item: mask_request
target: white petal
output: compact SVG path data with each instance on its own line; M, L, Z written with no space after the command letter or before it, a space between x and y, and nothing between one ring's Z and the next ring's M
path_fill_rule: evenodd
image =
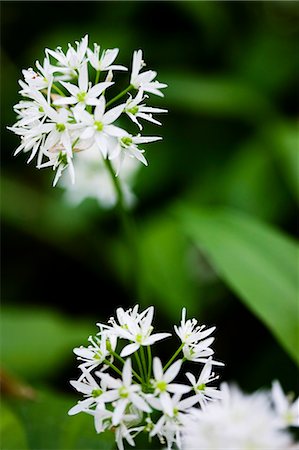
M89 91L88 94L89 97L99 97L102 93L105 90L109 87L115 83L113 82L101 82L92 87Z
M85 62L79 69L79 73L78 82L80 90L84 92L87 92L88 86L88 73L87 62Z
M126 387L128 387L131 385L132 379L132 373L131 360L132 359L128 358L125 363L123 369L123 382Z
M111 109L107 112L104 114L103 121L106 124L110 124L116 120L121 114L124 110L125 105L123 104L121 104Z
M173 407L170 395L166 392L162 392L160 395L160 399L162 407L164 412L171 417L173 416Z
M178 360L169 367L166 371L164 375L164 380L168 383L174 379L176 377L180 370L182 364L182 360Z
M131 344L129 344L123 348L120 354L121 357L125 357L137 351L140 346L139 344L133 343Z
M149 406L142 397L136 394L131 394L131 400L134 405L139 409L145 412L151 412L151 408Z
M163 369L161 361L158 357L154 357L153 364L153 368L154 378L157 380L159 380L163 378Z
M112 421L113 425L117 425L121 420L125 410L128 403L128 400L126 399L122 399L118 401L114 411Z

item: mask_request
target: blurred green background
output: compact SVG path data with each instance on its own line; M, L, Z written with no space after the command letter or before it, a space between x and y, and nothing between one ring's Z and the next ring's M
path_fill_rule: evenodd
M298 30L299 6L297 2L204 2L109 1L103 2L2 2L2 78L2 313L1 317L3 408L3 449L110 449L114 446L111 434L100 437L95 434L91 418L86 416L68 417L67 411L79 397L72 390L68 380L78 376L72 347L86 343L88 335L96 332L95 322L107 320L118 306L128 307L138 302L143 306L156 305L156 326L167 331L178 321L183 306L202 323L216 326L215 357L227 364L220 372L221 380L234 380L246 390L253 391L278 378L286 390L298 391L296 363L298 359L298 306L296 295L298 288L296 234L296 202L299 196L298 175ZM66 203L61 189L51 187L53 172L36 170L33 164L27 166L25 156L12 157L19 139L5 129L16 121L12 107L19 99L17 82L23 69L34 65L35 59L42 60L45 47L54 48L82 38L86 33L104 48L120 48L118 63L130 66L133 50L142 48L147 67L158 71L158 80L168 84L164 98L151 97L151 105L167 108L170 112L162 117L163 127L145 126L145 134L163 135L163 143L153 144L147 148L148 168L141 168L134 189L139 200L134 211L140 256L137 271L139 295L132 290L130 252L115 212L100 210L95 200L89 199L75 209Z

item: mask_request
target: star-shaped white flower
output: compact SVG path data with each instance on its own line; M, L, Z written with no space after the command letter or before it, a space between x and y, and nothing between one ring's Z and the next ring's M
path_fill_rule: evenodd
M150 70L140 73L140 71L144 66L145 64L142 58L142 50L138 50L133 53L132 69L130 83L136 90L140 88L144 91L163 97L165 95L159 90L166 87L167 85L154 80L157 74L155 71Z
M85 35L80 42L76 42L77 49L75 49L70 43L66 55L59 46L55 51L46 48L46 54L50 55L56 59L59 64L58 71L68 74L69 76L76 75L76 70L78 70L81 66L84 61L84 57L85 57L88 44L88 35Z
M112 424L117 425L121 422L125 413L127 406L131 403L140 410L146 412L151 412L151 408L140 394L141 392L141 385L132 383L132 367L130 358L128 358L124 365L122 375L122 380L116 379L105 373L97 372L96 375L100 377L107 387L108 390L103 394L102 398L105 403L110 402L116 402L115 405L112 418Z
M134 100L129 93L129 98L126 103L125 108L125 112L134 123L136 123L140 130L142 130L142 125L139 123L138 118L154 123L158 125L162 123L153 118L152 113L166 113L168 110L157 108L149 107L144 104L139 104L148 97L143 95L143 90L140 88Z
M220 392L217 388L213 387L205 386L209 383L219 378L212 372L212 362L211 357L203 368L197 380L194 375L188 372L186 375L191 384L193 389L197 396L199 403L201 407L205 407L207 401L214 399L218 399L222 398L221 390Z
M151 381L152 385L155 390L153 395L158 395L162 406L163 411L169 416L173 416L173 407L170 394L168 393L172 393L181 395L186 393L191 390L190 386L185 385L176 383L171 383L171 381L175 379L179 372L182 364L182 360L179 360L174 363L163 374L163 367L161 362L159 358L155 357L153 361L153 371L154 377Z
M141 136L139 133L136 137L124 131L121 137L120 137L115 141L114 146L111 146L109 159L119 158L118 163L116 175L119 174L122 167L123 162L126 157L134 158L142 163L147 166L148 164L146 159L143 154L145 150L138 148L139 144L147 143L157 141L162 139L161 137L145 136Z
M109 136L123 136L124 130L111 124L116 121L123 111L123 105L119 105L105 112L105 107L106 105L104 96L101 96L98 101L93 114L91 114L84 110L80 109L74 108L74 116L77 122L81 124L83 130L80 135L80 139L93 139L105 159L107 157L109 145Z
M99 403L104 407L104 403L101 399L102 394L105 390L105 386L103 384L99 386L89 372L83 371L83 373L78 380L73 380L69 383L79 392L84 394L85 399L79 402L67 412L70 415L74 415L80 412L85 411Z
M99 365L103 364L104 360L110 357L110 352L115 350L117 340L116 336L112 335L108 336L104 331L99 338L90 336L88 340L92 344L87 347L82 346L78 348L74 348L74 352L78 357L77 359L84 362L79 366L82 370L86 370L90 371Z
M118 325L114 319L110 319L112 324L111 331L115 333L120 338L126 339L131 342L123 348L120 356L125 357L135 352L142 346L148 346L171 335L168 333L157 333L152 335L153 328L152 324L154 308L150 307L135 318L125 312L118 311L118 315L121 325Z
M100 45L94 43L94 51L88 48L87 53L89 61L93 68L97 71L103 71L118 70L125 71L129 70L124 66L120 65L114 65L112 64L115 60L119 52L118 48L103 50L103 51L100 57Z
M93 106L99 104L98 97L109 87L115 83L111 82L102 82L95 85L91 87L88 81L88 74L87 63L85 63L77 70L79 71L78 82L78 86L74 84L68 82L60 81L61 84L70 92L71 96L69 97L62 97L62 96L54 101L54 105L73 105L78 104L83 108L87 105L91 105Z

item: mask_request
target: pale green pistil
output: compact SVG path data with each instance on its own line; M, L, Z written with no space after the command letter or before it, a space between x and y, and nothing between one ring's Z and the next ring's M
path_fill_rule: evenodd
M167 389L167 384L164 380L160 380L162 381L157 382L156 386L159 391L161 392L165 392Z
M124 137L121 139L121 143L124 147L128 147L132 144L133 140L129 137Z
M65 127L66 128L64 124L62 123L57 123L56 126L57 131L61 132L65 131Z
M197 385L195 389L198 391L204 391L206 386L205 384L200 384L198 385Z
M95 120L94 125L97 131L102 131L104 126L102 122L98 121L96 121Z
M92 391L92 395L94 398L99 396L101 395L103 391L100 389L95 389Z
M100 350L94 355L94 359L99 360L102 358L102 352Z
M81 92L77 94L77 98L79 102L84 102L84 101L86 97L86 92Z
M142 343L142 335L141 334L137 334L136 338L136 342L140 344Z
M128 112L134 115L136 115L138 113L139 107L137 106L135 106L127 110Z
M123 386L119 388L118 392L120 397L123 398L127 398L129 394L127 389Z

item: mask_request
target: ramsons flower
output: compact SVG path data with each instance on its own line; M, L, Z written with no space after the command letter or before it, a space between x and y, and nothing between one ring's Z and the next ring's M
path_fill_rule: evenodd
M65 53L60 46L54 50L46 49L43 62L36 61L36 67L22 70L23 79L19 80L21 100L14 107L17 117L16 123L9 129L22 139L14 154L30 153L28 163L36 159L37 168L51 167L55 172L53 185L56 185L65 171L69 172L72 183L76 182L77 160L74 156L79 152L91 152L95 145L99 151L98 158L102 163L102 169L114 180L114 173L118 176L125 165L124 159L130 158L147 165L144 148L140 149L138 145L160 140L162 138L137 135L132 134L129 118L142 130L139 119L161 125L151 114L166 112L165 110L147 105L147 97L143 96L145 91L161 95L160 89L167 86L154 80L156 72L151 71L141 72L141 51L135 52L133 59L133 72L126 88L122 90L117 90L118 83L114 78L113 71L127 71L126 67L115 63L120 49L102 49L95 43L92 51L88 46L88 34L74 46L70 44ZM137 89L136 96L127 101L123 98L131 89ZM60 182L62 187L69 183ZM107 158L113 162L106 163ZM105 202L110 205L114 202ZM109 89L113 86L114 90Z
M291 435L277 427L275 419L275 413L270 404L268 393L263 391L257 392L251 395L246 395L234 386L222 385L222 400L210 403L203 409L194 409L184 416L184 426L182 430L182 450L230 450L234 449L243 450L253 449L266 450L278 450L292 448L293 441Z
M96 373L102 380L104 382L108 389L102 396L102 400L105 402L115 402L115 407L112 418L112 423L114 426L119 424L123 419L127 406L131 403L136 406L140 410L148 413L152 410L140 394L141 390L141 386L137 384L132 384L132 373L131 360L127 359L123 368L122 380L116 379L105 373Z
M130 341L130 344L126 345L122 350L120 356L125 357L137 351L142 346L149 346L158 341L170 336L170 333L161 333L151 334L153 330L152 324L154 308L150 307L135 318L129 314L119 309L118 312L118 316L120 323L126 326L119 325L114 319L110 320L112 324L112 331L118 338L122 338Z
M159 90L166 87L167 85L154 80L158 74L154 71L150 70L140 73L141 69L145 66L142 55L142 50L137 50L139 51L134 51L132 63L132 68L130 84L136 89L141 89L146 92L148 92L162 97L165 95Z
M83 399L70 409L69 414L85 413L93 416L95 429L99 433L109 430L115 432L115 441L119 450L124 450L125 440L130 446L135 446L135 437L140 433L148 434L149 441L156 436L169 450L174 446L181 448L185 416L191 413L193 407L207 406L210 401L218 401L219 391L205 385L217 379L211 371L212 362L211 358L204 366L197 381L190 371L186 374L191 384L184 384L178 377L186 360L178 357L182 350L181 345L163 366L159 356L153 355L152 344L172 335L168 333L153 333L153 322L154 310L152 306L141 311L138 305L128 309L118 308L115 317L111 317L107 323L98 323L99 331L97 335L89 338L90 346L74 349L82 375L76 380L71 381L71 385L83 395Z

